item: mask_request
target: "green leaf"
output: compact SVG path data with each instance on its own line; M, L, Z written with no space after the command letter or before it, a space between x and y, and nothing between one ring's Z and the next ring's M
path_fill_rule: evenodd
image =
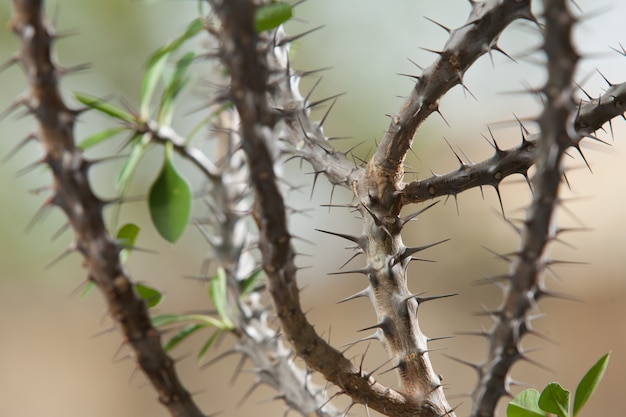
M143 119L147 119L149 115L149 106L161 76L167 60L167 55L160 56L160 58L153 62L151 61L143 77L140 95L140 113Z
M538 403L540 395L538 391L534 389L527 389L518 394L514 399L510 401L507 407L507 417L546 417L547 413L539 408Z
M192 198L192 194L190 188L185 179L180 176L171 162L171 154L172 144L168 143L165 154L164 162L160 173L151 187L148 200L150 213L152 221L158 231L163 238L172 243L176 242L182 235L188 224L191 212Z
M189 314L185 315L169 314L157 315L151 319L153 326L158 327L165 326L171 324L187 321L192 321L204 323L222 330L232 330L232 326L210 316L199 314Z
M208 326L206 323L191 323L183 328L170 339L164 347L164 349L167 353L185 339L197 331Z
M275 28L288 20L292 17L292 7L290 4L283 2L276 2L260 6L255 13L255 30L259 33L263 31Z
M202 360L202 359L208 350L215 341L222 331L221 329L216 329L213 333L202 346L198 354L197 359L198 361Z
M538 403L540 408L546 412L556 414L562 417L570 417L569 405L570 401L570 393L567 389L562 388L560 384L554 382L549 384L548 384L541 394Z
M242 297L247 295L251 293L255 288L257 283L263 276L263 269L259 268L251 273L247 278L240 282L240 293Z
M574 400L573 413L575 417L580 410L586 403L597 387L601 380L607 367L610 355L610 352L600 358L589 370L581 380L577 387Z
M131 153L124 163L118 175L117 182L118 193L119 197L124 197L129 189L131 181L141 159L150 145L150 136L146 134L136 134L127 142L133 145ZM112 226L116 227L121 207L119 204L115 205L112 217Z
M158 49L151 57L148 63L148 68L152 67L156 61L158 61L165 56L176 50L187 40L193 37L201 31L202 31L204 27L204 23L202 18L196 18L188 25L184 34L174 40L166 45Z
M80 149L85 150L94 146L118 134L127 129L126 127L114 127L96 133L86 138L77 145Z
M176 66L174 71L170 77L166 82L166 86L163 92L158 114L157 121L161 124L168 125L170 124L173 112L173 104L178 95L188 81L188 77L186 76L188 69L195 57L195 52L188 52L176 62Z
M100 112L117 119L132 123L136 120L134 116L122 109L111 104L106 102L99 98L80 93L75 93L76 99L85 105Z
M221 319L226 323L230 323L230 321L227 309L227 278L225 270L220 267L217 270L216 275L211 279L209 287L209 295Z
M140 297L145 301L148 308L151 308L159 304L163 300L163 295L157 290L151 287L141 284L135 284L135 289Z
M117 234L116 239L118 240L118 244L123 247L120 253L120 262L125 263L134 245L140 229L138 226L132 223L128 223L121 227Z
M182 46L184 42L198 34L204 27L204 22L200 17L191 21L184 33L184 34L158 49L150 58L148 62L146 71L142 82L140 100L140 113L143 118L147 118L149 114L149 105L151 101L166 63L168 56Z
M150 142L150 137L147 135L135 135L129 142L133 144L131 153L124 163L117 178L117 186L120 191L121 195L124 195L135 171ZM141 141L136 139L141 138Z

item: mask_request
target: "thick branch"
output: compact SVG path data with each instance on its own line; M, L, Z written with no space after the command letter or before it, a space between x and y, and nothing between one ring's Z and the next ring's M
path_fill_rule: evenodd
M13 0L14 12L12 27L21 40L19 59L28 77L30 90L25 104L38 121L37 137L45 150L44 162L50 167L53 177L52 195L47 204L60 207L65 213L74 231L74 246L84 257L90 281L95 282L105 296L111 316L120 327L126 338L125 342L133 349L138 365L156 389L160 401L174 417L200 417L204 416L180 382L174 368L174 362L162 349L159 332L152 327L149 315L144 302L135 292L133 284L121 265L119 258L120 248L106 230L102 214L105 204L93 194L88 181L89 163L83 159L81 151L75 147L73 130L76 117L76 113L65 106L60 94L58 84L59 74L52 59L53 30L44 16L42 0Z

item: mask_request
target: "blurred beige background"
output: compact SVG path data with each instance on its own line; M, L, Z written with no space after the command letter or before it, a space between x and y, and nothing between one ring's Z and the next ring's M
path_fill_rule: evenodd
M41 169L19 177L14 174L40 156L37 145L29 145L0 168L0 417L100 417L167 416L140 374L133 375L133 360L123 360L127 352L116 353L121 339L116 331L94 336L111 326L98 293L82 298L74 292L85 279L79 256L72 255L47 270L46 265L65 249L71 238L67 232L52 242L50 238L65 222L59 211L50 212L25 232L46 193L28 193L48 183L48 174ZM548 288L578 298L582 301L547 300L541 303L537 329L557 344L530 335L522 342L527 349L540 348L529 356L549 367L550 372L522 362L513 371L512 378L540 388L554 379L571 389L594 361L607 351L614 352L606 377L582 415L614 414L623 401L621 392L626 384L626 339L624 321L626 310L626 229L623 172L626 161L626 130L623 120L614 121L615 142L608 133L599 135L613 146L586 145L584 151L593 171L592 175L573 151L568 176L572 188L562 195L571 200L558 215L562 227L586 227L593 231L563 236L575 249L557 243L551 247L552 257L590 263L583 266L559 266L547 280ZM386 113L394 113L412 84L396 73L416 72L407 57L426 67L433 59L432 54L418 48L439 49L445 41L446 33L421 17L425 15L453 28L464 22L469 3L459 0L440 2L400 0L392 2L314 0L299 6L288 30L292 33L323 24L326 28L294 45L295 67L309 69L331 66L315 94L316 98L345 91L325 126L328 135L355 137L337 145L346 148L365 140L355 152L365 158L387 125ZM447 238L453 240L424 254L437 263L420 263L411 267L411 290L430 294L459 293L458 297L426 305L421 310L421 324L428 336L443 336L491 325L488 320L475 315L483 305L490 309L501 303L498 289L472 284L486 274L503 274L508 266L493 259L483 246L508 253L517 247L516 235L501 218L495 192L485 188L485 199L476 189L459 196L458 211L453 199L420 216L404 236L408 244L423 244ZM196 2L163 1L159 2L61 0L51 5L59 30L80 33L58 43L59 61L66 66L90 61L91 69L62 81L69 100L73 90L122 99L136 105L143 65L151 52L179 33L196 14ZM450 127L435 114L419 132L409 163L418 178L455 169L457 161L443 140L444 136L475 162L490 156L492 150L482 137L490 124L502 148L519 144L519 128L510 122L514 114L529 119L537 114L538 103L527 95L501 94L541 85L545 74L522 55L541 44L531 24L517 23L502 36L501 46L521 62L518 66L495 52L492 63L485 56L466 74L466 83L477 100L457 87L442 100L441 110ZM314 246L298 243L301 251L314 256L300 258L300 264L314 266L302 271L303 302L317 328L337 346L362 336L354 331L373 323L373 311L364 299L336 306L338 300L365 286L362 276L327 277L349 257L343 243L314 231L314 227L358 233L358 222L339 209L319 208L330 198L330 190L321 177L310 201L310 188L290 195L293 206L314 209L307 215L292 218L293 233L318 243ZM199 272L206 246L196 229L190 227L179 244L169 246L156 237L142 201L124 206L123 219L143 226L138 245L158 251L158 256L135 252L127 265L134 278L163 290L166 299L157 312L180 312L208 307L205 287L181 277ZM194 358L203 339L197 336L176 350L182 378L207 413L222 411L224 416L283 415L283 404L265 401L275 393L262 387L243 406L236 405L254 378L245 371L233 385L227 384L235 361L226 361L200 372ZM626 3L615 0L602 2L577 1L589 15L578 28L577 38L586 57L578 77L592 96L600 94L604 85L596 67L611 81L626 81L626 60L608 49L626 42ZM466 414L470 401L461 395L473 389L475 374L436 352L431 355L437 370L444 376L453 404L462 403L458 415ZM522 177L507 179L501 191L508 217L521 218L529 195ZM464 336L438 343L448 355L478 361L485 357L485 342ZM10 117L0 123L0 155L5 155L32 127L31 119ZM17 67L0 74L0 103L3 109L26 85ZM147 157L130 194L143 196L160 164L157 152ZM100 195L114 196L112 182L120 165L114 163L94 172L93 180ZM80 138L109 126L107 120L88 114L77 128ZM197 106L199 95L188 94L175 125L184 132L194 119L183 115ZM0 57L5 60L16 50L16 41L7 29L0 32ZM309 167L287 166L291 184L310 184ZM386 360L380 346L372 346L365 361L370 370ZM10 19L9 2L0 3L0 22ZM333 202L348 202L347 193L337 189ZM115 152L115 145L98 149L99 156ZM379 377L386 384L395 384L391 373ZM352 409L353 415L366 415L361 407ZM355 357L365 349L361 346L350 350ZM230 340L225 338L219 349L226 349Z

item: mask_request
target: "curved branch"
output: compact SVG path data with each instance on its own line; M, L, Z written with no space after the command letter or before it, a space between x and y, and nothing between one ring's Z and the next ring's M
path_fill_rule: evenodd
M119 257L120 247L109 234L105 227L102 212L106 204L95 196L88 182L89 162L84 159L80 150L75 147L74 128L76 113L68 108L62 100L58 85L59 73L51 57L54 32L43 13L43 0L13 0L14 16L11 23L12 28L21 40L19 60L28 78L30 90L24 104L38 121L37 138L45 150L44 162L50 167L53 177L52 195L46 204L58 207L66 214L74 232L73 248L83 255L89 279L99 287L106 299L111 317L120 327L125 337L125 343L131 347L136 357L137 363L157 391L159 400L174 417L205 417L180 381L174 367L174 362L164 351L160 341L160 334L152 325L145 303L136 293L132 282L120 263Z

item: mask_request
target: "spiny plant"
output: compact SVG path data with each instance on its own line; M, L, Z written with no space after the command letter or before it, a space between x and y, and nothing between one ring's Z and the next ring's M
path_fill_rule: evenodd
M66 253L79 252L84 258L88 286L98 287L106 300L110 315L162 403L174 417L206 416L180 380L169 351L191 335L207 329L211 331L197 356L203 358L220 335L227 333L234 337L232 348L211 361L233 353L254 364L257 383L272 386L289 409L304 415L344 416L356 405L390 416L444 417L456 415L429 357L431 339L423 333L418 322L418 308L426 302L453 295L427 296L408 287L408 268L421 252L445 241L407 247L402 236L403 228L442 197L453 197L472 188L492 187L499 193L500 182L517 173L525 178L533 194L524 219L513 225L521 241L514 253L498 255L509 263L509 271L487 279L501 286L504 299L499 307L484 312L495 322L490 329L476 332L489 342L485 360L471 366L479 377L471 396L473 417L493 416L500 398L511 394L510 370L515 363L528 358L520 341L533 330L533 312L540 299L561 296L545 287L544 274L556 262L546 255L546 247L567 231L556 226L553 212L564 203L558 196L564 180L564 157L571 148L581 153L582 140L600 140L593 134L625 111L626 84L610 84L602 95L577 98L574 76L580 56L572 42L572 30L578 19L567 0L544 0L542 13L534 13L530 0L473 1L466 22L456 29L445 28L450 36L431 64L412 76L414 83L370 158L358 159L348 150L338 150L322 128L338 96L315 100L298 90L301 79L316 72L292 68L289 46L308 33L288 35L281 24L291 19L299 3L254 0L213 0L199 3L200 17L189 24L185 32L151 56L144 76L138 108L120 107L111 101L81 93L74 95L84 108L71 109L60 94L59 79L71 71L58 66L52 56L56 32L44 14L43 0L13 0L12 29L20 39L20 48L6 64L20 64L28 78L29 90L15 100L9 111L22 108L35 119L37 128L25 141L39 141L45 154L34 166L46 165L53 176L44 207L58 207L65 213L74 238ZM542 100L544 109L536 119L537 133L530 133L523 124L520 145L504 150L492 136L493 156L475 164L458 157L459 168L446 174L406 181L404 164L416 133L430 115L439 112L439 100L456 85L468 91L463 77L481 55L504 51L498 45L499 36L513 21L530 20L541 34L547 79L542 87L528 91ZM301 307L297 274L299 269L288 219L294 214L284 197L289 189L282 175L284 162L293 159L305 160L313 169L313 183L320 177L353 193L349 204L328 204L355 212L361 221L361 232L319 230L349 242L362 265L339 273L364 275L366 287L341 301L369 298L377 321L363 330L372 332L356 342L375 341L382 343L399 383L393 388L376 380L379 369L369 370L321 337ZM203 196L209 214L194 220L207 242L213 267L203 270L214 309L210 314L150 314L163 297L157 289L133 281L123 265L137 239L139 228L132 224L106 226L103 210L124 204L132 177L149 147L163 147L163 164L147 195L152 221L163 238L173 243L180 238L191 218L193 192L172 161L174 153L199 170L208 184ZM203 120L185 137L173 128L177 98L187 83L190 67L208 59L221 70L214 94L202 103ZM110 158L86 159L82 151L126 133L125 149L129 151L117 180L119 195L108 200L96 196L89 181L89 169ZM117 121L117 125L77 143L74 126L83 112L92 109ZM205 51L183 51L189 39L204 36L211 46ZM209 125L209 146L202 146L192 139ZM326 103L330 106L319 120L312 120L311 110ZM349 406L342 411L334 405L334 397L349 397ZM186 324L163 343L168 326L182 323ZM312 374L320 374L334 389L315 385ZM426 202L410 214L402 210ZM295 357L306 363L304 369L296 366Z

